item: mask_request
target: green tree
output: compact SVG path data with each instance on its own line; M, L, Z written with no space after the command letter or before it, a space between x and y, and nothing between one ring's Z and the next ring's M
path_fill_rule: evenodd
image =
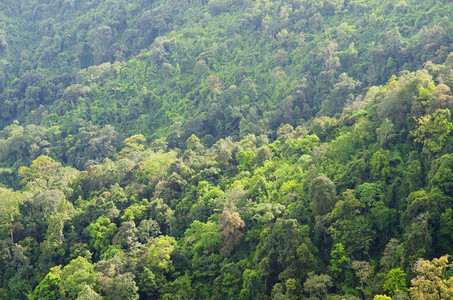
M98 258L103 252L105 252L111 243L111 240L117 231L117 227L115 223L111 223L109 218L103 217L99 217L96 222L91 224L86 228L86 233L90 236L90 241L89 243L91 247L97 251Z
M219 234L217 224L211 221L205 223L195 220L184 233L183 245L192 256L191 262L193 270L194 277L198 279L209 280L213 280L219 276L219 264L222 259L219 253L222 246L221 236Z
M327 274L323 274L317 275L313 274L309 276L309 277L305 282L304 284L304 288L305 292L309 293L311 298L314 295L320 298L328 299L328 292L329 288L333 286L332 278L328 275Z
M92 288L94 288L96 283L96 275L94 271L94 267L85 257L79 257L74 259L67 265L61 270L61 290L66 294L69 299L75 299L80 292L88 285Z
M386 295L375 295L373 298L373 300L392 300L392 298Z
M450 133L453 128L453 124L449 120L451 113L449 109L437 109L433 114L429 114L422 116L416 120L418 125L418 126L415 130L411 132L411 135L415 137L414 141L421 143L423 146L423 152L434 156L441 152L444 146L446 140Z
M90 31L89 34L90 44L93 49L93 52L96 64L99 64L109 60L111 56L111 49L110 45L113 35L111 26L105 25L101 25L95 30Z
M368 262L364 261L352 261L351 266L360 282L360 283L363 289L364 284L368 284L368 282L370 278L373 274L373 267Z
M341 243L339 243L334 245L333 249L331 251L331 255L330 264L329 268L333 275L338 279L342 279L344 276L344 274L347 270L349 268L350 260L346 255L345 249Z
M203 146L200 141L200 140L196 135L192 134L186 141L186 148L192 150L196 151L194 150L202 149L203 147Z
M132 153L137 152L141 152L144 148L143 142L146 142L146 138L141 134L135 134L124 140L124 144L127 146L120 150L120 157L129 157Z
M392 238L387 244L381 258L380 262L383 267L385 271L389 272L391 269L395 269L403 266L406 259L406 251L403 245L396 239Z
M11 242L14 243L14 232L19 228L20 224L18 223L18 219L20 216L19 206L23 201L23 195L19 192L15 192L9 189L1 188L0 186L0 225L4 228L8 229L10 234Z
M389 150L385 150L381 148L382 149L380 149L374 153L370 161L372 175L376 178L385 180L386 179L390 172L390 152Z
M159 236L152 241L149 247L148 262L152 270L154 270L157 272L167 273L173 270L173 267L171 259L171 254L176 246L176 241L173 237L169 236Z
M309 188L308 194L311 201L311 206L313 211L315 215L324 215L328 213L333 208L335 203L337 199L336 193L336 189L334 184L328 177L324 175L320 175L312 182Z
M358 257L367 255L375 234L372 229L369 219L363 212L365 205L358 201L354 196L354 190L346 190L343 194L344 200L341 200L336 203L334 208L328 216L332 223L328 229L329 234L331 235L335 243L340 244L346 248L348 253L351 253Z
M220 298L233 298L237 297L240 293L241 287L242 273L240 269L237 264L233 263L227 263L221 267L220 275L214 280L214 289L215 297ZM261 270L261 275L265 275L262 272Z
M437 245L443 253L451 253L453 249L453 208L447 208L444 213L441 214L440 219L440 227L438 231L438 240Z
M111 270L101 273L97 273L98 282L101 289L106 296L107 299L118 300L124 299L131 300L135 300L139 299L138 288L134 280L134 275L130 272L122 272L116 270L120 267L116 264L111 264Z
M248 170L250 171L256 163L255 161L256 157L256 154L252 151L248 150L246 151L241 151L236 155L236 159L239 163L237 167L238 169L243 171Z
M386 276L386 279L383 285L383 289L388 292L391 296L393 296L396 290L405 291L407 290L406 279L407 274L403 272L400 268L395 268L397 269L391 269Z
M168 283L164 288L165 292L162 297L163 300L187 300L194 299L196 296L194 288L192 287L192 283L189 276L185 275L177 278L172 282Z
M61 275L60 277L61 272L60 267L53 267L50 271L44 278L36 287L32 295L32 299L41 300L41 299L50 300L55 300L60 299L65 295L61 291Z
M97 293L96 293L90 285L85 284L81 291L79 292L77 297L76 300L101 300L104 298Z
M54 160L50 157L45 155L41 155L35 160L31 163L30 167L21 166L19 170L19 175L23 178L22 182L25 183L33 182L35 184L40 188L50 190L53 185L58 179L57 175L61 172L62 167L61 163Z
M441 157L434 163L429 177L430 185L439 187L445 195L453 195L453 154L446 154Z
M242 277L243 279L243 284L242 289L240 293L240 298L243 300L261 299L265 299L266 297L263 284L260 276L259 271L251 269L246 269L243 273Z
M378 138L379 144L381 146L385 145L385 143L395 137L394 124L387 118L385 118L382 122L380 127L376 129L376 133Z

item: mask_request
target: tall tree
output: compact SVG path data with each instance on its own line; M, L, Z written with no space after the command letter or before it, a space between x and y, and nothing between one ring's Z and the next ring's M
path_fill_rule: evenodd
M449 256L446 255L439 258L434 258L432 261L420 259L414 264L413 268L416 273L416 277L411 280L412 286L410 289L410 294L412 299L451 299L453 296L453 277L447 278L446 273L448 269L452 267L452 265L448 260Z
M10 234L11 242L14 243L14 233L20 226L18 219L20 216L19 206L23 201L23 196L20 192L16 192L9 189L1 188L0 186L0 226L8 229Z
M238 212L231 213L228 209L224 209L222 213L219 217L219 227L221 231L220 233L224 238L224 245L221 249L220 252L224 255L228 256L234 249L238 245L243 234L240 230L241 228L245 227L245 223L240 217Z
M326 176L323 174L314 179L309 188L308 194L311 201L311 206L313 211L315 215L324 215L328 213L334 206L337 199L336 190L334 183Z

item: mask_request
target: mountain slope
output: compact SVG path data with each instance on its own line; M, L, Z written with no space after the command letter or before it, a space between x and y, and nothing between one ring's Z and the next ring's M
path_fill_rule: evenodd
M0 2L0 43L2 59L0 161L0 299L390 299L426 297L434 290L437 297L449 299L453 285L447 256L453 254L452 198L453 158L453 95L452 4L448 1L288 1L63 1Z

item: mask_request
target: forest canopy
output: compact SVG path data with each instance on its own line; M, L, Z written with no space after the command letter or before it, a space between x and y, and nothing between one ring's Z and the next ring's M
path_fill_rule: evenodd
M217 0L202 1L46 0L1 1L0 5L0 299L453 299L452 259L453 251L453 32L453 4L449 1Z

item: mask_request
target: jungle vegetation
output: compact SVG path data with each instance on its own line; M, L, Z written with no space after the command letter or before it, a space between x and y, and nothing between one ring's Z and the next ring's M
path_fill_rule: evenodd
M78 0L0 1L0 299L438 299L453 299L453 125L451 113L453 109L453 5L452 1L278 0Z

